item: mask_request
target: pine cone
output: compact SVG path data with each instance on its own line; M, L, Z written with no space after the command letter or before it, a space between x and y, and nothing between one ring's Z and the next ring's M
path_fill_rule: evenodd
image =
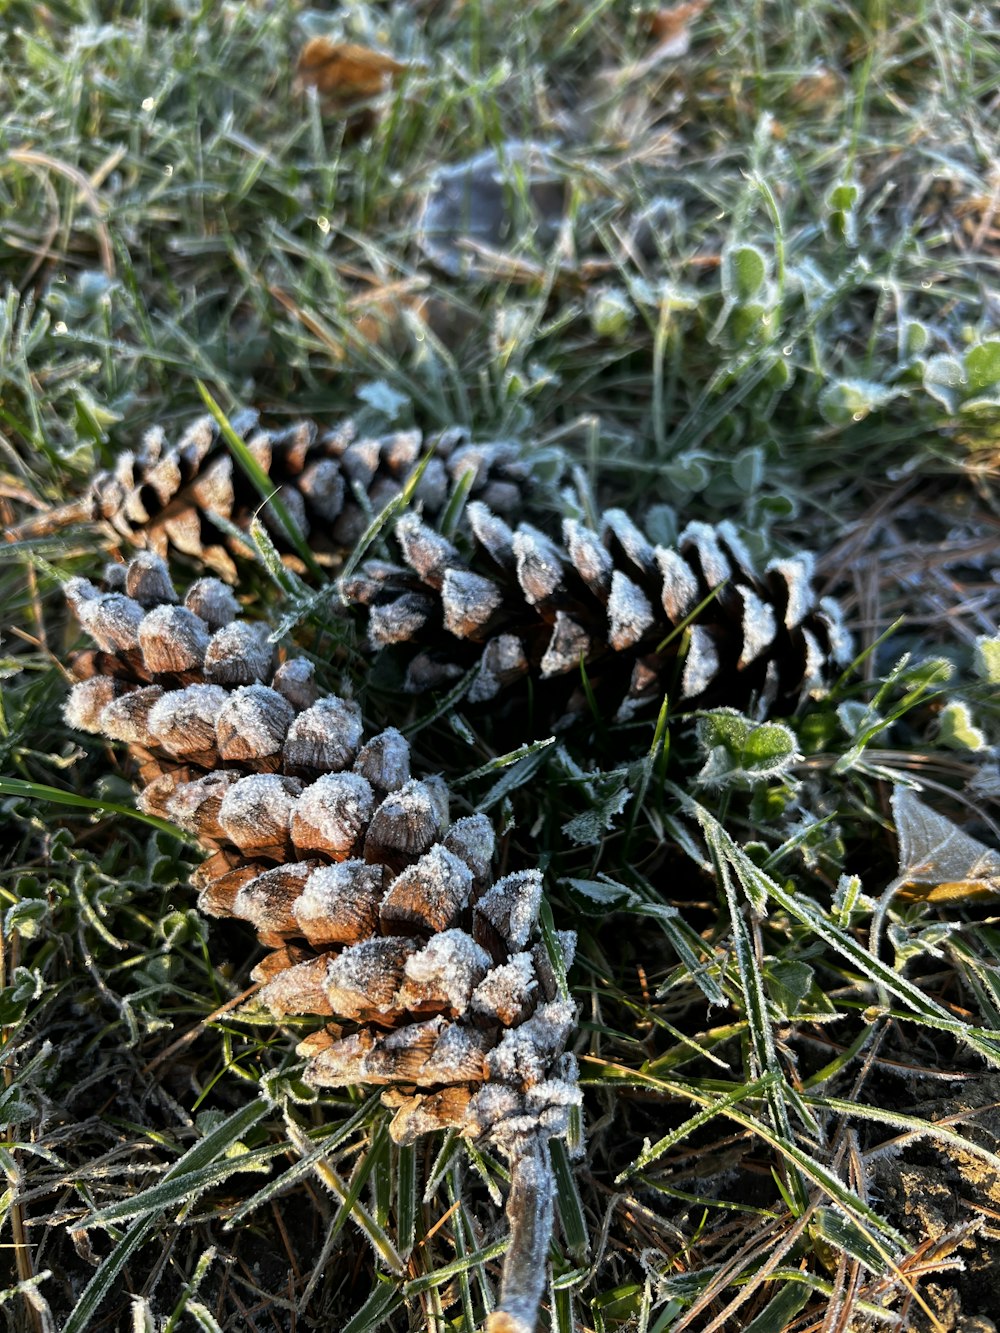
M812 585L813 559L807 552L772 560L760 574L731 524L688 523L675 548L655 547L621 509L607 509L597 532L572 519L564 520L561 543L524 522L513 529L479 500L466 509L469 533L458 548L414 514L405 514L394 530L401 564L370 561L340 585L343 599L367 607L369 643L376 649L396 646L407 658L406 687L413 692L453 683L476 668L466 696L472 702L490 700L506 685L531 674L543 690L548 683L554 713L582 711L588 704L582 689L573 690L582 663L597 701L623 721L645 702L667 695L687 709L725 704L758 712L785 711L851 659L851 641L835 601L817 598Z
M530 472L516 445L510 441L471 443L464 429L456 426L425 441L418 430L398 431L380 437L361 435L352 419L325 431L306 419L275 431L259 427L259 413L249 408L234 415L230 423L272 481L287 512L316 555L349 552L376 513L399 492L423 453L432 453L414 495L429 517L442 513L457 486L470 471L473 475L471 492L503 513L521 504ZM98 473L84 502L21 525L14 537L36 536L69 521L106 519L131 545L145 546L165 558L172 549L198 560L228 583L238 580L233 556L248 552L230 528L245 530L258 510L279 550L289 549L285 528L271 504L262 506L261 497L223 441L214 418L207 415L193 421L176 443L170 445L161 426L148 430L138 451L121 453L113 470Z
M547 1140L564 1133L579 1096L574 1058L564 1050L576 1016L536 930L542 876L532 868L492 878L493 831L483 814L449 821L447 785L438 777L411 778L409 746L399 731L390 728L364 742L360 709L350 700L318 693L309 662L292 656L277 665L266 625L240 619L232 591L213 577L199 580L179 602L162 560L145 552L119 571L109 592L75 578L66 587L70 606L98 648L74 659L78 678L64 710L70 725L126 743L139 763L141 809L174 820L212 853L195 874L203 911L251 921L269 952L255 970L260 999L276 1015L314 1015L336 1021L303 1040L307 1079L318 1086L368 1084L384 1087L383 1100L396 1111L389 1130L399 1144L444 1126L497 1145L512 1161L512 1241L496 1328L529 1333L543 1286L553 1199ZM574 936L559 936L564 958L572 957Z

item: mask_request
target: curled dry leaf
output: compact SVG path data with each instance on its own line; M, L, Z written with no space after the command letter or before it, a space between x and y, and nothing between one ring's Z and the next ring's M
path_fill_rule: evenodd
M911 886L911 896L937 901L950 901L1000 895L1000 853L966 833L949 819L924 805L908 787L897 786L893 791L892 806L899 845L899 884Z
M396 77L408 69L408 65L390 56L359 44L335 41L326 36L317 36L307 42L300 53L297 66L298 81L302 87L314 87L332 107L347 107L383 92Z

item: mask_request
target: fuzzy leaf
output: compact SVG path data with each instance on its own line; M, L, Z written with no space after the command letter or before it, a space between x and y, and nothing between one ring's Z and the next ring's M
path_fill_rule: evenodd
M727 300L735 304L744 304L754 299L761 290L767 278L767 261L762 251L751 244L729 248L723 256L722 269L722 283L723 293Z
M774 722L756 723L733 709L721 708L700 715L697 725L697 739L707 759L697 778L702 785L716 787L741 787L782 777L798 759L795 735L786 725Z
M960 700L948 704L942 711L938 721L938 743L952 749L967 751L980 751L986 748L987 744L986 736L980 728L976 726L968 705Z
M899 391L872 381L860 379L842 379L827 385L819 395L820 411L827 422L834 425L844 425L862 420L874 410L882 407L898 395Z
M566 881L575 892L602 908L607 908L614 904L638 903L639 899L636 894L626 886L612 881L602 881L590 879L568 878Z
M613 828L615 817L623 811L632 794L623 776L614 775L600 785L592 806L564 824L562 831L567 837L580 844L596 843L602 838L603 834Z
M975 658L975 670L980 679L988 684L1000 685L1000 636L993 637L981 636L976 639Z
M948 412L956 412L961 395L961 390L966 385L966 372L962 364L957 358L947 355L938 355L928 358L924 366L923 383L924 390L943 405Z
M1000 340L991 339L969 348L964 357L964 366L969 389L975 392L980 392L1000 383Z
M891 799L899 844L899 878L902 883L934 886L933 897L949 899L983 895L1000 895L1000 854L966 833L950 820L927 807L908 788L897 786Z
M791 1016L806 997L813 982L814 970L806 964L796 959L782 962L773 962L766 969L769 993L785 1014Z

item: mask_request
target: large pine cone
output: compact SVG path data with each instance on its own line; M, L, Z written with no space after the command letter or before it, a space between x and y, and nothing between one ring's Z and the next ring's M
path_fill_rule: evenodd
M622 510L606 510L598 532L573 519L564 520L560 542L524 522L512 528L482 501L472 501L466 511L468 533L453 544L415 514L404 515L393 531L401 563L370 561L340 584L343 600L368 607L368 635L373 648L395 647L407 657L406 688L415 691L452 684L473 670L466 697L473 702L491 699L506 685L529 675L550 694L555 714L585 710L588 696L577 685L581 666L600 705L623 721L645 702L667 696L685 709L725 704L758 713L785 712L851 660L851 642L836 603L813 591L813 558L806 553L774 559L759 573L732 524L688 523L674 549L653 545Z
M175 821L213 853L195 874L205 912L248 919L271 952L259 963L260 998L275 1014L316 1015L338 1020L302 1042L309 1080L318 1085L377 1084L395 1113L390 1132L402 1144L441 1126L488 1138L508 1152L521 1136L563 1134L579 1096L573 1058L564 1051L575 1017L536 929L542 877L531 869L492 879L493 831L486 817L474 814L449 823L447 786L436 776L412 779L408 744L398 730L388 729L364 742L360 709L348 699L318 695L309 663L293 656L278 665L266 625L239 619L234 594L217 579L201 579L179 603L162 560L146 552L122 569L119 589L103 592L81 578L68 584L70 606L99 649L76 658L77 682L66 705L66 720L80 729L125 742L139 761L142 809ZM561 936L563 953L572 954L573 936Z
M322 430L306 419L274 431L260 428L258 413L248 408L234 415L230 423L268 475L288 513L315 555L349 551L377 512L397 494L423 454L431 454L414 496L429 516L441 514L464 476L472 474L471 492L501 512L511 512L523 501L529 470L512 442L471 443L465 430L457 426L425 441L418 430L397 431L381 436L363 435L350 418L334 428ZM193 421L176 443L169 443L161 426L148 430L138 451L121 453L113 470L99 473L91 483L90 506L93 517L106 519L130 544L145 546L164 557L173 549L198 560L230 584L238 578L232 555L246 551L225 525L245 530L258 509L279 548L287 549L285 528L270 505L262 506L261 496L223 442L214 418L206 415Z

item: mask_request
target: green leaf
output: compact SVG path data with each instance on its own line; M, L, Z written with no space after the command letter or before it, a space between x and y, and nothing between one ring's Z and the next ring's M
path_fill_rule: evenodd
M770 963L765 970L769 993L787 1016L793 1015L810 990L814 976L813 969L800 960L782 961Z
M797 1282L789 1282L745 1328L744 1333L783 1333L793 1318L810 1300L812 1293L808 1285ZM874 1266L873 1271L879 1271L885 1265L881 1264Z
M966 382L966 371L962 363L956 357L941 354L928 358L924 365L923 376L923 387L928 394L942 404L949 413L953 413L957 410Z
M819 395L818 403L824 419L832 425L844 425L860 421L898 396L901 391L872 381L854 378L838 380L827 385Z
M987 747L987 739L983 731L975 725L970 709L965 702L955 701L945 706L938 719L938 743L949 748L962 751L981 751Z
M761 291L767 278L768 264L764 253L754 245L743 245L730 248L724 252L722 262L722 290L727 301L740 306L754 299Z
M137 1196L128 1203L140 1202L139 1209L125 1209L143 1213L132 1224L94 1273L63 1326L63 1333L80 1333L90 1325L91 1317L114 1285L121 1270L131 1257L160 1226L160 1208L155 1204L146 1209L141 1202L145 1196ZM238 1110L209 1134L200 1140L169 1168L155 1190L161 1193L170 1180L200 1178L202 1173L218 1160L232 1141L238 1139L267 1114L269 1109L267 1102L259 1100ZM97 1225L107 1211L83 1219L82 1225Z
M114 802L92 799L43 784L12 778L0 778L0 796L14 796L66 805L89 810L97 810L129 817L184 841L190 841L190 835L163 819Z
M860 193L859 187L853 183L841 183L832 187L828 192L826 199L827 210L839 212L848 212L853 210L857 203Z
M623 774L608 775L600 775L602 780L595 783L597 793L590 808L566 822L562 827L563 834L581 845L599 842L604 833L613 829L615 819L625 808L632 794Z
M715 788L744 787L782 777L799 759L795 734L785 724L770 722L758 723L730 708L720 708L700 715L697 724L697 740L707 759L696 779L702 785Z
M975 648L974 667L977 675L983 682L993 685L1000 685L1000 636L993 637L979 636L976 641Z
M834 186L828 191L825 202L828 214L831 233L852 247L857 245L857 225L856 208L860 195L860 187L850 182L843 182Z
M965 374L969 389L973 392L980 392L1000 384L1000 340L991 338L968 349L964 357Z
M901 344L904 355L911 359L920 356L930 344L931 334L927 326L918 320L907 320L903 325L901 331Z
M278 488L243 440L239 436L205 384L197 379L196 386L208 410L216 422L224 441L264 501L270 506L281 525L289 542L312 575L319 582L326 581L326 575L315 559L298 525L289 512L278 492Z
M922 1023L954 1034L966 1042L994 1066L1000 1066L1000 1045L994 1032L962 1022L917 985L895 972L891 966L857 940L849 930L839 927L808 893L788 889L754 864L708 811L677 786L668 784L678 801L702 826L717 858L723 855L735 871L756 910L761 912L769 897L819 939L824 940L846 962L856 967L861 974L896 997L919 1017Z
M635 319L636 310L627 293L621 288L608 286L597 289L591 293L588 302L588 310L591 329L596 336L618 342L626 338Z
M616 903L622 904L639 902L638 898L634 891L625 886L610 880L604 881L589 879L568 878L564 881L576 892L595 904L605 908Z

